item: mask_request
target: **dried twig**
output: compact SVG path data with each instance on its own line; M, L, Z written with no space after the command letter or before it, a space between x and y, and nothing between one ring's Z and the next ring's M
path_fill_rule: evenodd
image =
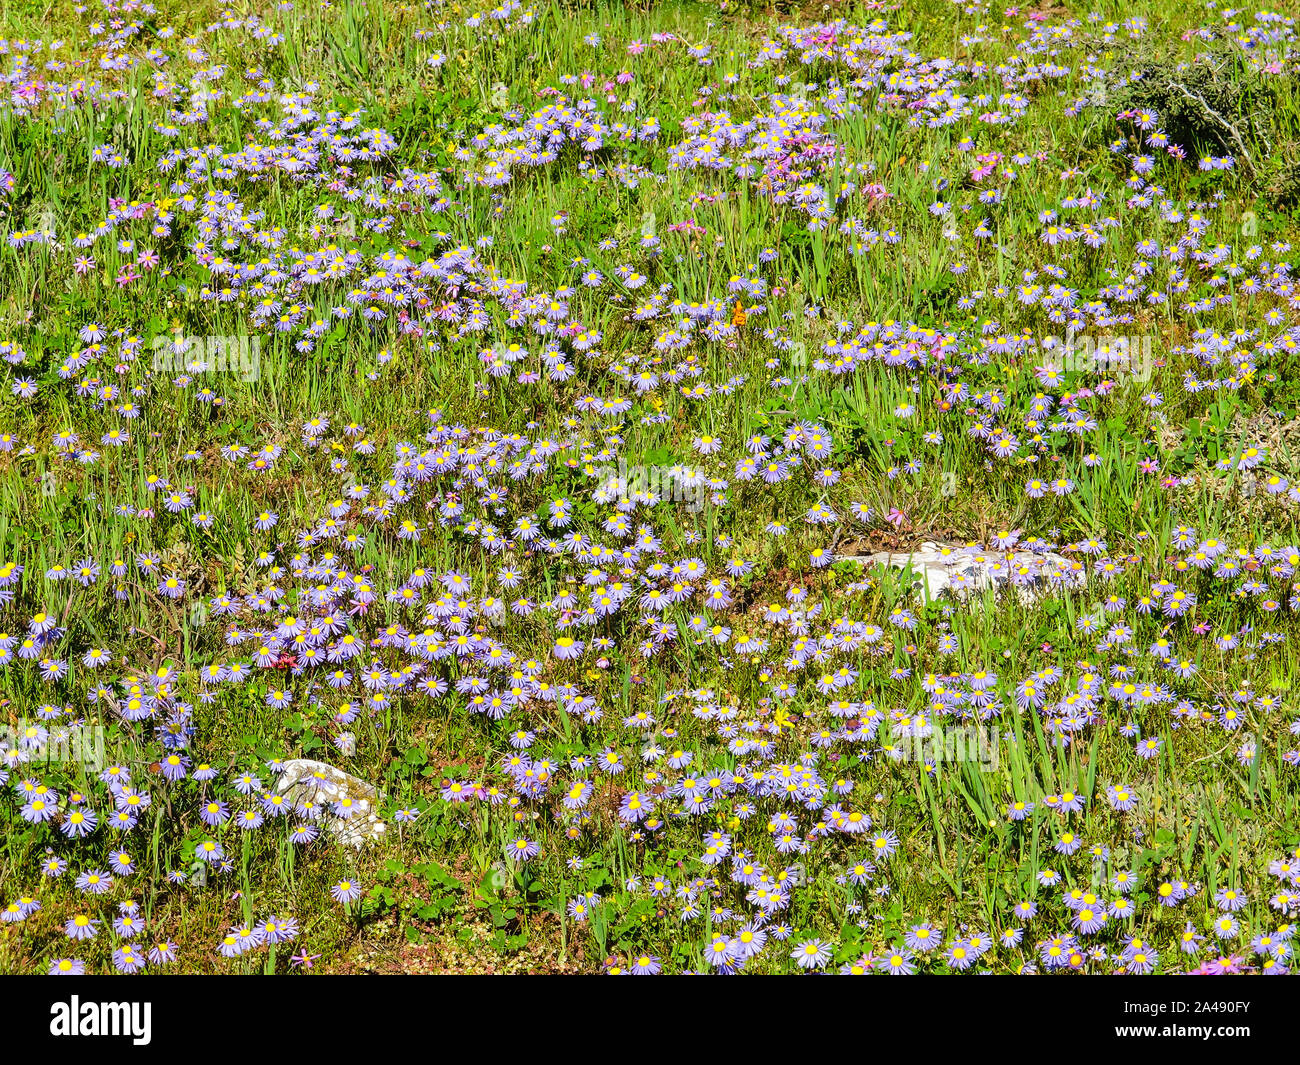
M1229 132L1239 148L1242 157L1251 173L1252 177L1257 175L1257 170L1240 134L1236 127L1211 108L1202 95L1193 93L1177 82L1169 81L1170 87L1176 89L1188 99L1199 104L1208 116Z

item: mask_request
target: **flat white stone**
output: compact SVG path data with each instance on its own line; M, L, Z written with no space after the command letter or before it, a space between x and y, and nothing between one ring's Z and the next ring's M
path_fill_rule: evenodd
M387 827L375 811L379 800L378 792L372 785L327 763L306 759L291 759L282 764L275 791L296 803L308 800L327 806L348 796L356 804L356 811L349 818L337 818L328 807L325 812L327 829L340 843L360 849L366 842L382 837Z
M1081 587L1086 577L1086 563L1049 552L1009 551L972 546L924 541L918 550L905 553L878 552L867 555L836 556L836 562L851 562L866 566L881 565L898 570L913 569L913 589L922 600L936 600L947 590L958 598L990 588L1012 588L1022 603L1036 602L1050 587Z

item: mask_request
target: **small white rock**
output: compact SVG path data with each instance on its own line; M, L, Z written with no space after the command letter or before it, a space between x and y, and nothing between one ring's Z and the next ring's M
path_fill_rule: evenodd
M907 553L880 552L861 556L837 556L836 561L848 561L867 566L882 565L903 571L910 565L915 575L913 586L921 600L937 600L946 589L959 598L971 592L994 588L1013 587L1022 603L1032 603L1043 595L1048 586L1077 587L1083 584L1086 573L1083 564L1051 552L1009 551L926 541L915 551Z
M383 835L387 827L375 811L379 800L378 792L373 786L327 763L305 759L294 759L283 762L276 784L276 792L285 796L296 804L307 799L326 807L327 829L340 843L360 849L365 843ZM348 818L337 818L328 807L347 796L356 805L356 811Z

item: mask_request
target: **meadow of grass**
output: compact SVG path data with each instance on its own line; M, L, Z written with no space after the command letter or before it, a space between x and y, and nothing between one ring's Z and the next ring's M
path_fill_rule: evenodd
M1300 886L1297 715L1300 407L1294 207L1300 199L1300 52L1290 14L1209 4L677 4L297 2L221 5L129 2L6 8L0 112L0 356L0 818L0 972L1259 972L1287 973ZM982 560L993 583L917 599L909 574L861 559L930 542ZM347 794L282 788L289 761L324 761L375 790Z

